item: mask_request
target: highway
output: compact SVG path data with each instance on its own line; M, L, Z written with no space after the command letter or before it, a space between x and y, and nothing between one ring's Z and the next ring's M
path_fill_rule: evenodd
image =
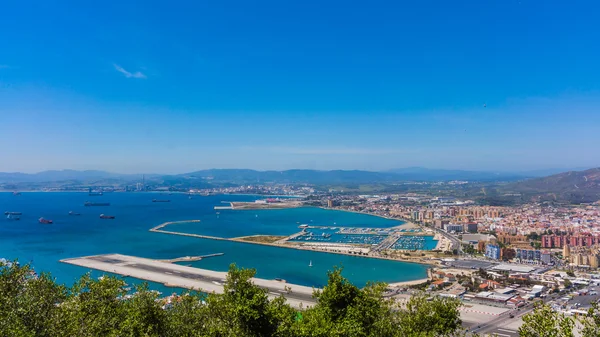
M456 237L450 234L445 231L438 228L433 228L436 232L442 235L452 242L452 249L457 249L459 257L461 255L462 251L461 241Z

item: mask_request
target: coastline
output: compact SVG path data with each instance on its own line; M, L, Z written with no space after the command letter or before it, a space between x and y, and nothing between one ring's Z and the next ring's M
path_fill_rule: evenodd
M407 225L407 226L411 226L414 228L421 228L421 226L405 220L377 214L374 214L366 212L349 210L345 209L335 208L330 208L322 206L302 206L305 207L315 207L320 208L326 210L330 210L346 212L358 214L368 215L370 216L382 218L384 219L398 221L403 222L402 224L397 226L387 227L388 228L398 228Z

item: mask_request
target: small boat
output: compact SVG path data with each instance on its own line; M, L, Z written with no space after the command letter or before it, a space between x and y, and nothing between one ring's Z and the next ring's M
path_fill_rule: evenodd
M115 216L108 215L102 214L100 214L100 219L115 219Z
M312 261L313 260L310 260L309 265L309 267L312 267L313 266Z
M284 283L286 283L288 282L284 279L280 278L275 278L276 281Z
M20 215L9 214L5 217L9 220L20 220Z
M52 224L53 222L53 220L46 219L42 217L38 219L39 223L44 224Z
M71 211L70 210L68 214L72 216L77 216L82 214L80 213L78 213Z
M152 202L170 202L170 200L166 199L161 199L163 200L159 199L152 199Z

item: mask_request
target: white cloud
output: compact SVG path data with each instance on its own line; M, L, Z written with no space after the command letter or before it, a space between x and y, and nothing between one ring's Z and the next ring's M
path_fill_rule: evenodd
M381 155L404 154L409 154L419 152L415 150L379 148L348 148L344 147L336 148L314 148L292 147L243 147L242 150L256 151L260 151L284 154L301 155Z
M116 70L121 73L127 78L131 78L146 79L147 77L146 75L139 71L132 73L126 70L120 66L116 64L113 64Z

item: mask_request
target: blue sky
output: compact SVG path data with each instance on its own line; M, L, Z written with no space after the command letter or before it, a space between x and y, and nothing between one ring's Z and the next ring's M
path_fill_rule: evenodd
M100 169L118 172L176 173L208 168L287 169L291 168L379 170L412 166L500 171L600 166L600 24L597 19L600 5L593 1L475 1L297 1L182 1L156 2L104 1L93 6L80 1L9 1L2 4L0 20L0 171L34 172L49 169Z

